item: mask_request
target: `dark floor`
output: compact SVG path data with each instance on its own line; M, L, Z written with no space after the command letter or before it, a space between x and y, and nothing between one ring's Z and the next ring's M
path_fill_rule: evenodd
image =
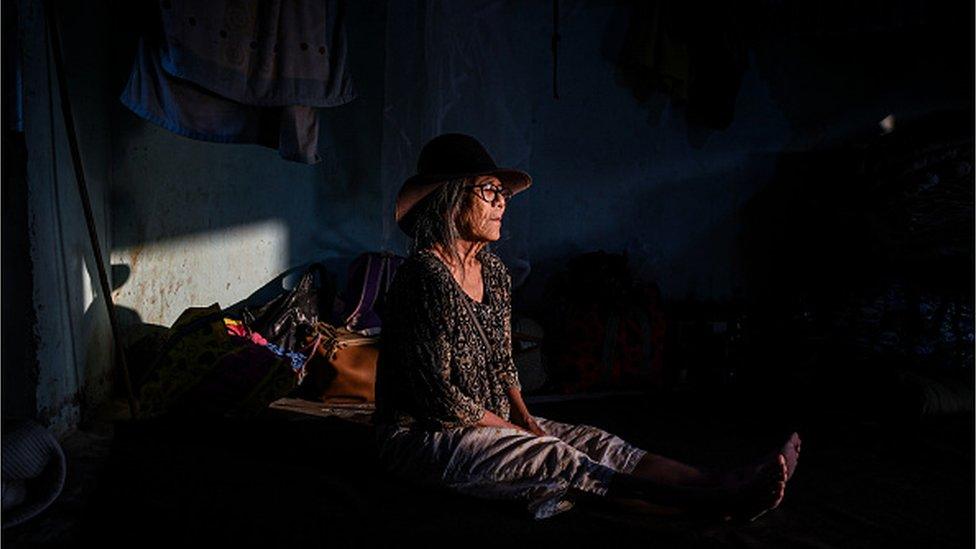
M584 422L606 428L650 450L703 465L742 462L763 453L794 428L804 436L803 456L782 507L751 524L716 523L699 520L627 515L616 509L587 504L543 522L531 520L518 506L474 500L449 494L416 490L380 473L373 454L370 427L343 420L275 411L258 420L201 420L186 422L117 423L113 429L75 433L64 442L70 462L65 494L42 517L3 532L3 541L12 545L114 543L257 543L276 546L306 544L341 546L467 543L494 540L510 545L608 545L633 540L659 547L973 547L974 535L973 419L970 414L924 419L851 417L787 407L788 398L764 398L761 393L737 394L726 391L722 400L706 393L670 393L653 397L621 397L533 405L535 414L563 421Z

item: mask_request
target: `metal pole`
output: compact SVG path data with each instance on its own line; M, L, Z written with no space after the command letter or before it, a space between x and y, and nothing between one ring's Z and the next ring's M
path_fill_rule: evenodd
M107 310L115 349L116 364L121 367L127 392L130 415L134 419L138 417L138 403L134 395L119 328L108 276L103 259L102 252L90 200L74 123L64 68L60 36L60 27L58 23L53 0L45 0L44 5L48 31L51 41L61 107L79 193L85 217L99 278L100 286Z

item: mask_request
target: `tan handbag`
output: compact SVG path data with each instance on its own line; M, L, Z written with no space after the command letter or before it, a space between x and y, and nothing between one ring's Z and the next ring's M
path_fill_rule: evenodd
M318 323L315 328L315 334L310 342L315 349L314 354L307 366L307 373L300 389L302 397L311 400L320 400L331 403L363 403L375 401L375 385L377 360L379 355L378 337L363 336L343 328L336 328L328 324Z

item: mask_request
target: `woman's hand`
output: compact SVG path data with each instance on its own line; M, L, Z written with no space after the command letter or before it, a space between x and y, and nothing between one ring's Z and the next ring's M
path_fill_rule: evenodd
M532 433L524 426L505 420L493 413L487 410L485 410L481 420L477 421L477 425L481 427L492 427L519 430Z
M547 434L532 416L527 415L517 418L513 417L511 422L505 420L490 411L485 410L481 419L477 423L478 426L485 427L493 427L520 430L535 436L547 436Z
M528 416L525 421L525 427L528 431L537 436L547 436L546 432L536 421L534 417Z
M529 412L521 396L520 390L515 387L510 387L507 391L511 407L511 417L513 422L521 428L537 436L547 436L545 430L540 427L533 416Z

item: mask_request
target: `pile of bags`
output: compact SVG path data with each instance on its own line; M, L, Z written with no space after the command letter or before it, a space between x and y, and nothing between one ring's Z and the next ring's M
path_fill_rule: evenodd
M187 309L161 338L152 354L155 358L136 380L141 416L212 414L231 416L253 416L265 409L272 402L287 395L336 402L373 402L380 316L384 295L402 258L388 254L361 255L351 266L347 293L339 300L333 279L321 264L314 264L307 268L296 286L258 307L244 307L240 312L224 311L216 304L209 307Z

